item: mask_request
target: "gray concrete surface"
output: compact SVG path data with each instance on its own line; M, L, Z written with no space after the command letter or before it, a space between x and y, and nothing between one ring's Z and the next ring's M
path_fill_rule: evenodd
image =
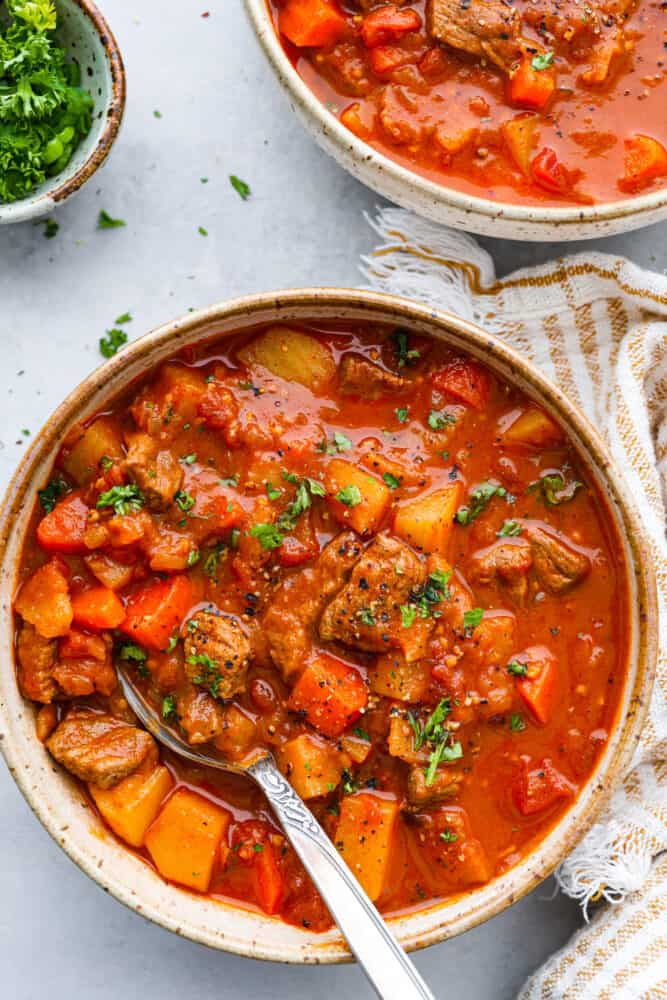
M109 163L78 196L55 214L60 228L54 239L45 239L42 225L25 224L0 229L0 301L3 309L0 349L0 484L4 486L34 432L65 394L100 362L97 341L118 314L130 310L134 318L127 328L131 337L186 311L236 294L293 285L358 283L358 256L372 247L372 235L361 214L378 204L378 198L349 177L315 148L294 120L267 67L236 0L189 2L100 0L125 55L129 88L126 121ZM36 822L5 770L0 764L0 995L8 1000L73 1000L132 1000L140 998L217 1000L372 996L360 972L354 967L319 969L270 966L208 951L152 926L105 895L73 866ZM580 921L576 906L563 898L550 899L549 883L498 918L460 938L420 953L415 960L440 1000L509 1000L530 972L569 937ZM599 243L599 249L624 253L642 265L663 269L665 226ZM555 255L565 248L487 241L501 272ZM127 220L126 228L100 232L95 227L100 208ZM249 182L254 196L244 203L228 183L231 172Z

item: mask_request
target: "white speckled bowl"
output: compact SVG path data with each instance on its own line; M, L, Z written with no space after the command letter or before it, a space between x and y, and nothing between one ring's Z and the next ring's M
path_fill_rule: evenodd
M283 89L287 95L292 109L318 144L354 177L389 200L434 221L481 235L531 241L567 241L608 236L642 227L667 218L667 188L605 204L587 206L545 207L498 202L464 193L424 178L395 162L355 136L320 101L301 78L287 56L275 31L266 0L244 0L245 7L257 36Z
M55 176L48 178L26 198L7 204L0 202L0 224L20 222L45 216L82 186L105 160L119 130L125 105L125 77L122 59L116 42L105 20L91 0L55 0L57 15L56 40L72 61L78 62L81 68L81 86L89 90L94 101L92 129L75 151L65 169Z
M409 327L472 354L534 398L569 429L609 506L628 569L628 672L618 717L593 774L575 802L536 849L517 866L483 887L391 921L399 939L411 950L454 936L497 914L545 879L585 833L620 775L625 771L640 736L655 669L657 638L657 611L653 567L631 496L597 434L583 415L539 371L499 340L466 321L393 296L355 290L316 288L254 295L217 305L170 322L137 340L85 379L64 401L31 444L8 489L0 510L0 751L26 799L49 833L88 875L130 908L167 928L204 944L250 957L298 963L344 962L351 956L336 929L320 935L167 884L107 831L85 800L80 788L54 761L35 736L34 707L20 697L13 668L14 628L12 606L24 538L36 503L36 492L48 479L53 461L69 428L103 408L130 383L184 347L213 340L264 323L330 320L383 322Z

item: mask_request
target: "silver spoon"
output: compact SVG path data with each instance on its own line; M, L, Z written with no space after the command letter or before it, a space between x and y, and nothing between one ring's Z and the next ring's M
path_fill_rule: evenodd
M313 815L278 769L272 755L267 751L247 765L231 763L195 750L162 724L156 714L120 669L118 674L123 693L131 708L149 732L175 754L199 764L253 778L264 792L290 841L316 886L354 954L376 992L384 1000L434 1000L432 993Z

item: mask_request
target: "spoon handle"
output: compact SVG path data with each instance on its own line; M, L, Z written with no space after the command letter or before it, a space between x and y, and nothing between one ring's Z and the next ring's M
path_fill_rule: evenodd
M286 833L369 980L382 1000L433 1000L433 996L416 969L313 815L270 759L262 758L249 768L249 772L262 788Z

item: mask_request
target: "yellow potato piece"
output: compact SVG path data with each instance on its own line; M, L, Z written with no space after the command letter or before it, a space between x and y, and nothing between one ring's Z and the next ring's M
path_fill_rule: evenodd
M330 351L314 337L287 326L275 326L268 329L238 351L238 358L248 366L258 365L267 369L272 373L288 381L297 382L316 392L324 388L333 378L336 372L336 363Z
M169 799L157 818L146 833L145 844L160 874L165 878L201 892L206 892L209 886L216 857L219 852L222 839L226 834L231 818L230 813L212 803L204 797L184 788L179 788Z
M279 763L281 770L301 797L306 799L328 794L340 783L342 771L349 759L322 740L309 734L303 734L286 743L279 753Z
M101 815L116 834L130 845L137 847L143 846L146 831L155 818L162 802L171 789L173 781L166 767L160 765L148 774L132 774L110 790L89 785L89 791Z
M344 797L341 807L340 817L335 836L335 845L371 900L376 901L382 893L388 878L391 855L394 846L399 806L396 801L365 792Z
M107 417L100 417L90 424L68 453L63 462L64 470L80 485L85 484L98 474L99 463L103 457L117 460L123 457L122 443L118 429Z
M503 443L507 446L523 446L533 448L540 448L559 445L563 443L563 435L559 426L542 410L536 407L532 407L523 412L509 427L503 435Z
M448 486L413 500L402 503L396 512L394 523L394 531L409 544L425 553L435 553L444 557L447 553L447 547L453 524L453 519L461 501L463 486L459 480Z
M347 461L340 459L333 459L326 468L324 484L334 517L342 524L350 527L360 534L370 534L376 532L391 502L391 494L389 489L383 482ZM357 499L353 492L358 490L359 502L351 506L340 502L337 498L341 492L345 495L348 490L353 490L352 500Z

